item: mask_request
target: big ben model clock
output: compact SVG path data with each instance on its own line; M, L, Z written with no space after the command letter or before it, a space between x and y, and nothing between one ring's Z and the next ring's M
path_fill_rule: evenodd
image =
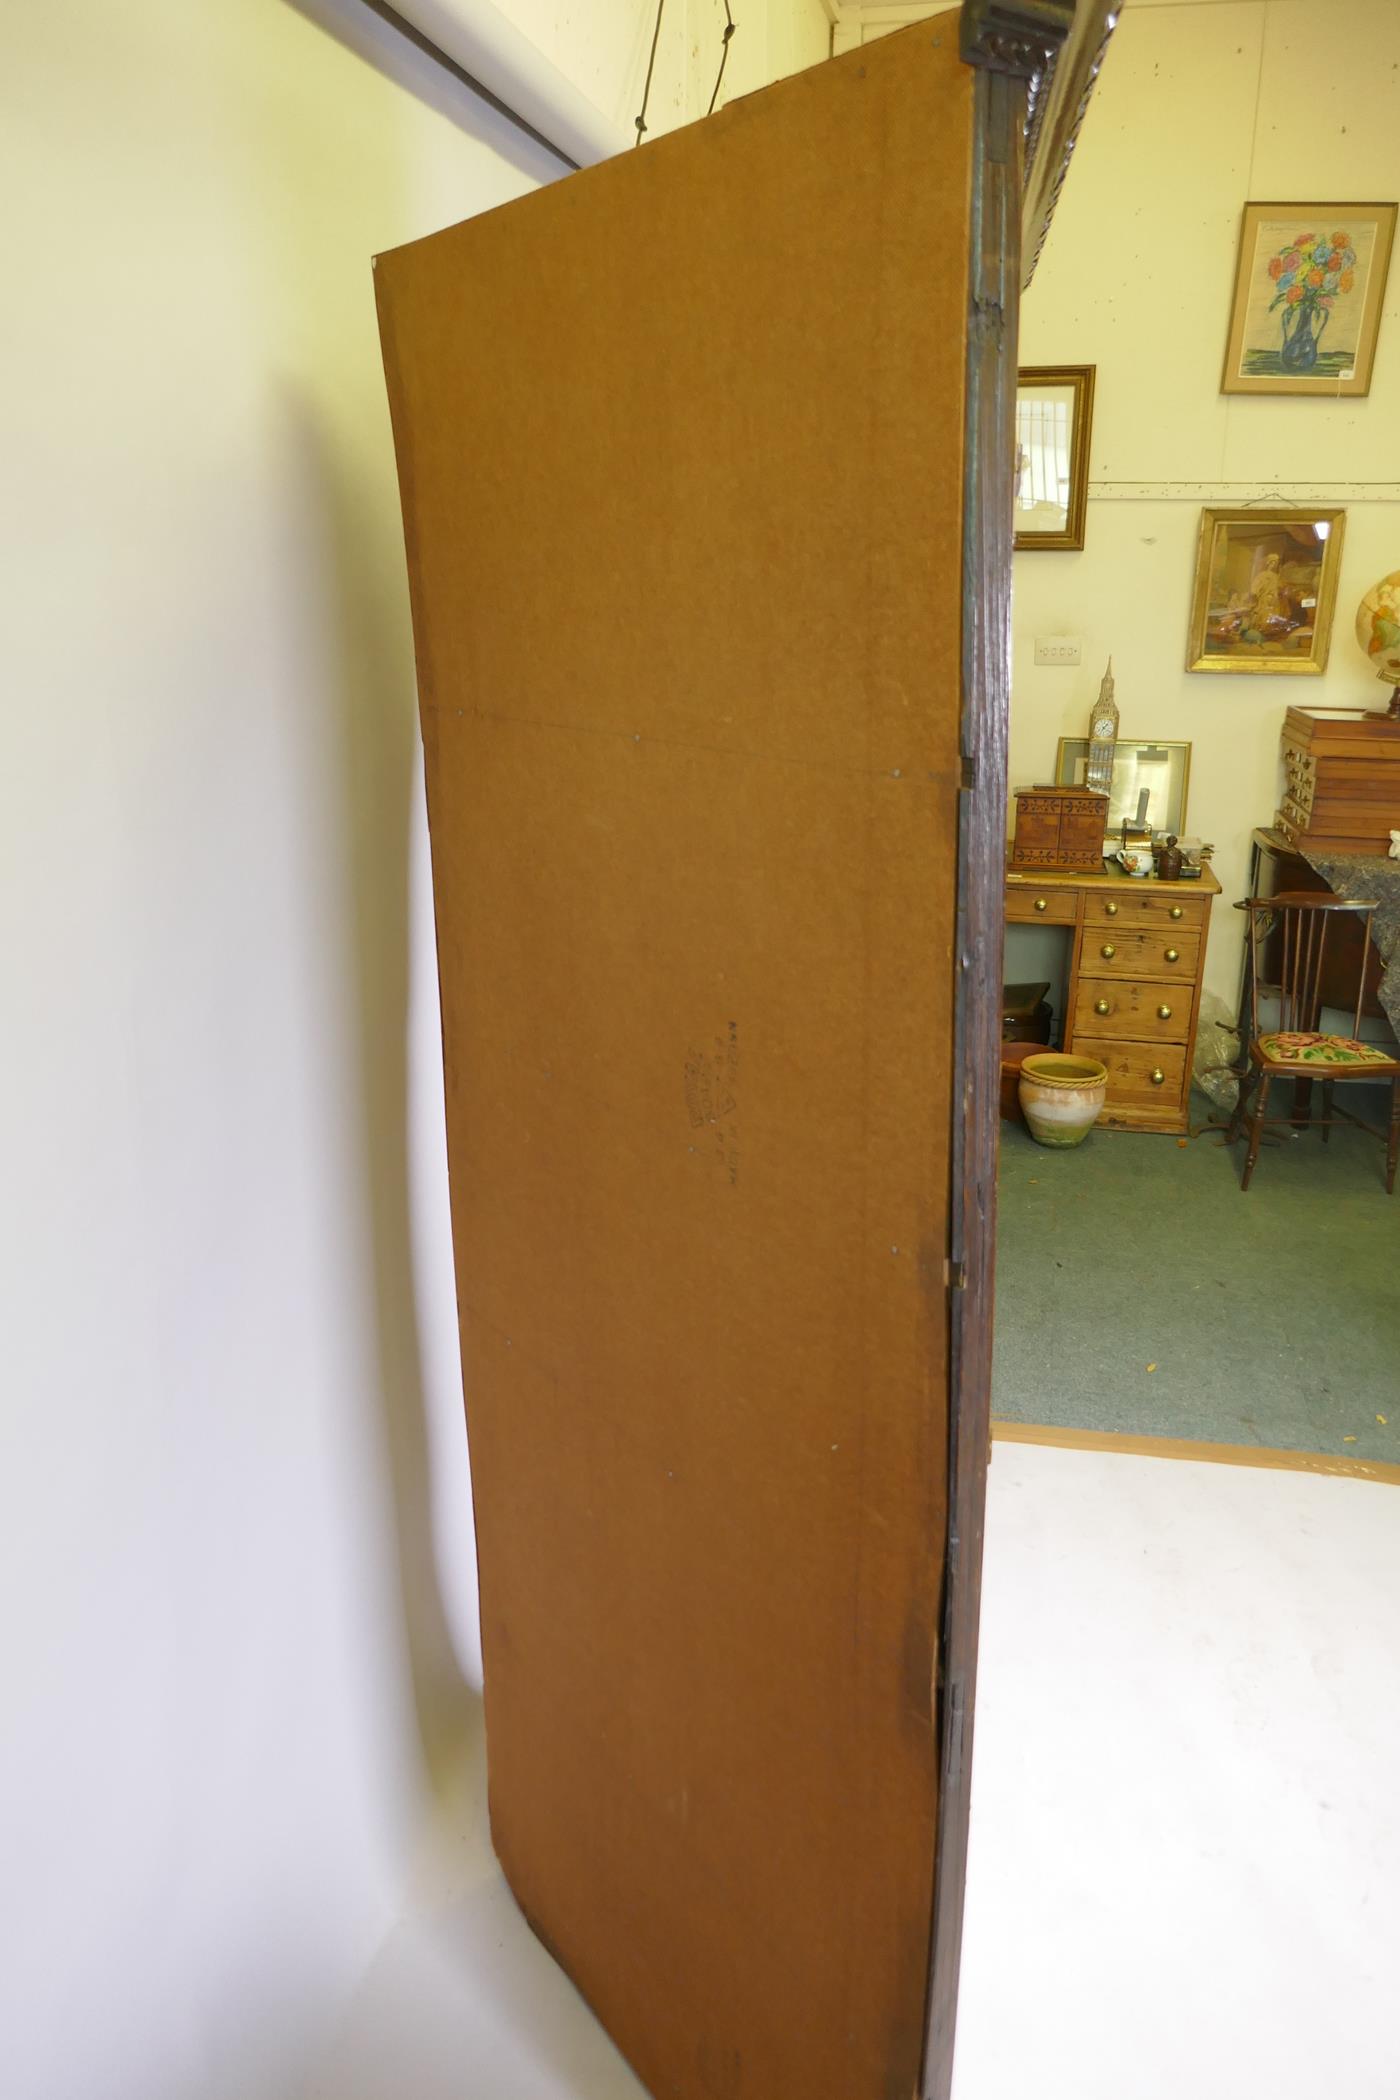
M1107 795L1111 795L1119 721L1119 712L1114 696L1114 683L1110 658L1090 720L1090 740L1085 775L1085 785Z

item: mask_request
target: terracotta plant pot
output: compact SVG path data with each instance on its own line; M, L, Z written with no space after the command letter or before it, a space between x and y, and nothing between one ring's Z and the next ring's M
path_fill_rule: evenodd
M1073 1054L1052 1053L1027 1057L1021 1067L1019 1098L1027 1124L1035 1140L1046 1147L1067 1148L1080 1144L1102 1110L1106 1099L1107 1068L1098 1060Z

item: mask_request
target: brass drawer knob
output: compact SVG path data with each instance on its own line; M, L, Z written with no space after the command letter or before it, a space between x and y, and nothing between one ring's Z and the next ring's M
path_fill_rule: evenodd
M1094 1011L1100 1015L1106 1015L1110 1013L1111 1009L1110 1002L1106 999L1100 998L1095 1002Z
M1176 963L1180 958L1180 951L1175 948L1168 948L1165 952L1165 960L1169 963Z
M1105 905L1106 914L1111 917L1116 916L1119 910L1119 904L1115 901L1110 901Z
M1180 920L1183 915L1183 907L1178 904L1171 906L1169 916L1174 920Z
M1151 1084L1158 1087L1164 1084L1166 1075L1161 1068L1154 1068L1150 1074L1150 1078Z
M1157 1009L1157 1017L1164 1021L1169 1020L1172 1016L1172 1008L1168 1005L1162 1004Z
M1034 908L1037 912L1044 913L1048 907L1048 900L1044 898L1035 899Z
M1106 943L1101 945L1100 954L1105 959L1112 959L1116 954L1116 948L1114 944L1110 943Z

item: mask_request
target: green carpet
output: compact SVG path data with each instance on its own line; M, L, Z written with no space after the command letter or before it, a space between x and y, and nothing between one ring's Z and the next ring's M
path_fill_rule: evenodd
M1175 1138L1094 1131L1079 1149L1061 1153L1037 1146L1023 1127L1002 1123L993 1414L1027 1423L1308 1451L1400 1463L1400 1193L1384 1194L1383 1145L1355 1130L1338 1128L1325 1148L1317 1132L1265 1142L1249 1193L1238 1188L1243 1146L1223 1149L1210 1131L1180 1146ZM1195 1096L1193 1122L1213 1112L1203 1097Z

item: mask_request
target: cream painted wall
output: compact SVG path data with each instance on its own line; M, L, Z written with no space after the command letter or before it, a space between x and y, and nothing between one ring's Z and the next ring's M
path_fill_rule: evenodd
M519 194L558 169L351 0L44 1L8 23L0 116L7 306L0 391L0 574L5 580L5 686L0 698L1 1332L6 1460L0 1470L0 1638L8 1672L1 1744L0 2092L14 2100L271 2100L296 2089L401 1904L407 1861L472 1717L479 1678L472 1537L448 1231L432 924L401 530L372 299L371 254ZM752 51L793 56L806 18L796 0L747 12ZM598 22L576 10L554 54L586 86ZM686 99L663 65L660 114ZM612 16L631 37L640 9L618 0Z
M1400 563L1400 261L1392 267L1370 397L1340 403L1219 393L1241 206L1249 199L1369 200L1400 195L1400 72L1389 62L1398 21L1393 0L1131 0L1118 27L1036 278L1023 306L1022 362L1095 364L1098 378L1086 544L1083 554L1023 554L1015 557L1012 784L1049 778L1059 735L1083 733L1106 657L1112 653L1124 731L1193 741L1189 830L1215 842L1224 895L1215 909L1206 983L1234 1003L1241 938L1231 905L1246 889L1248 833L1276 810L1279 732L1288 703L1380 705L1384 698L1351 635L1356 604L1365 587ZM1202 504L1333 497L1347 507L1346 541L1329 668L1323 679L1187 674L1183 669L1197 530ZM1084 638L1083 665L1074 671L1035 668L1033 638L1066 632Z
M498 0L502 10L559 69L630 136L640 108L657 12L656 0ZM829 25L821 0L729 0L735 26L719 104L827 58L831 46ZM724 0L665 0L648 119L649 133L655 134L702 116L708 108L719 68L726 15Z
M885 0L843 0L833 34L833 54L838 55L857 46L875 41L919 20L952 11L961 4L961 0Z

